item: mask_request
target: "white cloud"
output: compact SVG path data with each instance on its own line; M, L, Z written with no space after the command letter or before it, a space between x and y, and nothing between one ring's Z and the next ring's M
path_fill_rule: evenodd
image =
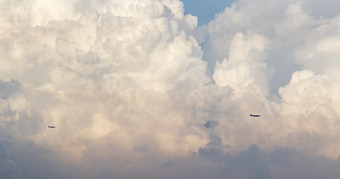
M249 93L249 91L258 90L266 92L267 81L266 77L268 73L268 70L266 70L266 64L262 62L266 57L264 51L267 47L267 41L264 37L257 35L253 34L245 35L241 33L237 33L233 39L230 45L229 57L224 59L221 63L217 63L213 78L218 86L224 86L229 85L234 89L237 96L242 96L246 93ZM256 89L258 87L263 89Z
M42 167L58 178L111 178L115 176L119 178L180 178L245 178L252 176L263 178L281 178L283 173L293 171L292 176L311 176L304 173L303 165L294 156L302 157L304 161L320 162L314 156L329 157L312 167L333 165L339 154L340 143L336 142L339 135L340 91L338 63L339 49L339 19L336 13L327 12L323 6L334 6L337 2L329 1L318 7L313 0L292 1L244 0L236 1L231 8L227 8L205 27L197 27L197 18L183 13L183 3L177 0L119 1L38 1L2 2L0 13L0 137L12 142L14 148L0 146L0 150L6 153L1 162L13 168L8 170L28 178L44 177L44 173L37 173L37 168L26 164L36 157L36 167ZM332 168L329 175L318 167L323 176L336 176L337 171ZM287 153L276 146L297 149L296 153ZM248 113L260 113L260 118L250 118ZM56 129L48 129L47 125L55 125ZM281 156L290 156L287 162ZM12 155L7 154L9 150L13 151Z

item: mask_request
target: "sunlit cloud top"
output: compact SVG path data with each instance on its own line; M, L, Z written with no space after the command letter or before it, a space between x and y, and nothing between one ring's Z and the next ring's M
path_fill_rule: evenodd
M184 178L336 178L339 174L338 166L340 126L339 122L340 112L339 29L340 2L328 0L322 3L312 0L290 1L240 0L227 7L204 25L198 25L198 17L185 13L183 2L178 0L79 1L36 1L0 1L0 178ZM252 117L248 114L257 114L261 117Z

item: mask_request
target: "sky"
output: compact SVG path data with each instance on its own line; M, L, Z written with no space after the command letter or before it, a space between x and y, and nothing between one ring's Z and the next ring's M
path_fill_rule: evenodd
M227 1L227 5L210 6L201 1L159 0L92 0L25 0L19 1L1 0L0 8L0 178L19 179L67 178L168 179L176 178L181 179L227 179L338 178L340 174L340 143L338 139L340 135L340 30L340 1L326 0L321 4L316 0L243 0ZM192 10L207 7L205 12ZM256 119L248 114L260 114ZM57 128L47 128L52 124Z
M196 16L198 19L198 24L199 26L207 24L210 21L215 18L215 14L221 13L227 7L231 6L234 0L182 0L184 4L184 14L190 14Z

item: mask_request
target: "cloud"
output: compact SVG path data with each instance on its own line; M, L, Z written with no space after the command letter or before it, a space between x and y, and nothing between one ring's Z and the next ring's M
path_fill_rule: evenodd
M329 1L319 7L311 0L281 2L264 0L253 1L241 0L228 7L206 26L198 27L196 16L184 15L183 3L177 0L119 1L40 1L2 2L3 7L0 12L0 129L2 161L1 170L15 178L44 178L49 174L51 178L267 178L282 178L286 172L293 178L331 177L339 176L336 167L330 167L338 164L339 111L338 48L338 13L324 11L326 6L334 6L337 2ZM248 113L260 113L262 118L251 118ZM56 129L48 129L47 125L55 125Z
M271 151L264 151L260 149L254 144L247 149L243 151L239 152L235 154L227 154L224 158L224 165L221 171L225 177L232 178L305 178L318 178L323 177L330 178L334 178L338 175L338 171L336 169L339 162L338 160L333 161L322 157L316 157L312 155L308 155L297 151L293 149L279 147Z
M0 87L1 85L0 89L1 89L0 93L0 97L4 99L6 99L13 94L19 91L20 87L20 83L19 82L15 80L12 80L7 82L3 81L0 81Z
M215 69L213 76L214 80L218 86L224 86L228 85L232 87L235 91L236 95L243 95L245 89L248 93L248 87L256 88L257 85L261 88L266 87L266 76L269 72L266 69L266 65L262 61L265 57L264 51L266 47L266 39L261 36L252 34L245 36L241 33L237 33L230 44L230 50L228 59L224 59L221 63L217 63ZM266 89L261 89L261 91L266 91Z
M1 178L5 178L18 179L23 177L19 169L14 161L9 158L11 154L10 145L10 140L8 139L1 138L0 141L0 174Z

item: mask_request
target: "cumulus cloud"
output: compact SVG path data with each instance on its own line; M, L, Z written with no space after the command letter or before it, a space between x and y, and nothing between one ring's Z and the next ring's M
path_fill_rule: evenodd
M242 96L244 91L249 92L249 88L266 87L266 77L268 73L268 69L266 72L266 65L262 62L265 57L264 51L266 47L266 39L261 36L252 34L245 36L241 33L237 33L233 39L230 44L229 59L224 59L221 63L217 63L215 69L213 76L214 80L219 87L228 85L234 89L236 94ZM266 91L266 89L259 89L259 91Z
M197 26L197 18L191 15L184 15L183 3L178 0L78 1L37 1L1 1L0 18L0 126L1 173L16 178L44 178L49 174L51 178L252 178L282 178L288 173L293 178L335 178L338 174L336 167L328 167L338 165L340 143L336 142L339 134L339 98L340 84L338 79L339 33L338 2L328 1L319 6L315 0L288 1L250 0L239 0L219 14L206 26ZM250 118L249 113L261 113L261 118ZM47 125L55 125L56 129L48 129ZM333 12L325 11L330 5Z

